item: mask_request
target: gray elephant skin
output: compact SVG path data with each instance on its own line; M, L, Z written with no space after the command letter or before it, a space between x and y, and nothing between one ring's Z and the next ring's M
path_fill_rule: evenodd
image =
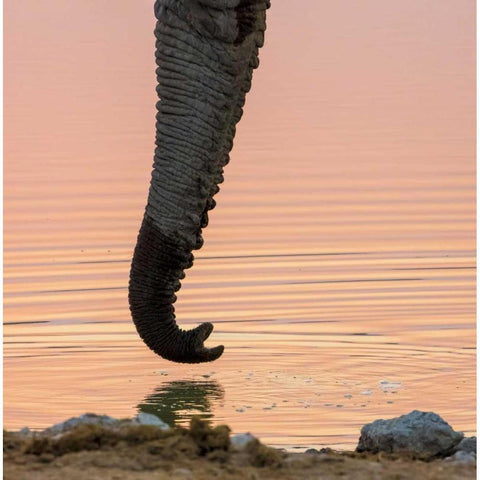
M155 155L148 200L133 256L129 286L129 301L132 317L139 334L149 348L165 359L176 362L193 363L213 361L222 355L224 349L222 345L211 348L204 347L204 342L213 330L212 323L204 323L189 331L181 330L176 323L173 305L186 270L193 265L192 251L203 246L202 229L208 225L208 212L215 207L214 195L218 192L233 143L236 125L241 118L246 94L250 89L253 70L258 67L258 52L264 41L266 11L270 5L269 0L157 0L154 9L157 20L155 31L158 92Z

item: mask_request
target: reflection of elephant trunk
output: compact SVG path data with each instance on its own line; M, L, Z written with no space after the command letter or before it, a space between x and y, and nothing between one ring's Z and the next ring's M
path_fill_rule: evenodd
M196 363L216 360L223 352L223 346L207 349L203 343L213 330L212 324L204 323L190 331L181 330L176 324L173 304L185 270L193 265L192 250L201 248L203 242L201 231L208 223L208 213L215 205L213 197L219 190L218 184L223 181L223 168L228 162L237 123L241 117L246 93L250 88L253 69L258 66L258 50L263 44L265 25L265 12L270 0L156 0L155 13L158 20L155 31L158 88L156 147L148 202L134 253L130 275L129 300L133 319L140 336L154 352L166 359L179 362Z
M136 407L141 412L153 414L172 427L188 420L193 416L199 416L206 420L213 416L212 409L215 404L223 399L224 395L224 391L220 384L215 381L184 381L178 381L168 382L162 385L151 394L145 398L143 402Z

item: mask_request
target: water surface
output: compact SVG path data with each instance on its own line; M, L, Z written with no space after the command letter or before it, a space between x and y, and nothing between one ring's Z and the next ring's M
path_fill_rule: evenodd
M205 243L180 292L177 310L182 327L212 320L216 327L209 344L225 344L226 352L216 363L192 366L171 364L156 357L142 344L130 320L127 301L129 263L143 213L153 153L155 93L152 2L94 2L11 0L5 2L5 269L4 319L5 389L4 418L6 428L43 427L86 411L129 417L139 410L155 413L170 423L186 423L193 413L230 425L235 432L248 430L270 444L293 448L312 446L355 447L360 425L377 418L395 416L416 409L437 411L457 429L472 435L475 428L475 55L474 2L469 0L388 2L371 0L365 2L304 0L296 11L288 0L275 0L269 13L267 37L223 185L205 235Z

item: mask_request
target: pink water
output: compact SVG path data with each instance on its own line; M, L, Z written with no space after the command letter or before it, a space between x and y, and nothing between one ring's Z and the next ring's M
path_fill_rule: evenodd
M153 152L155 96L153 14L152 2L94 2L9 0L5 1L5 262L4 327L5 383L4 419L6 428L41 427L87 411L126 417L141 409L184 424L196 412L240 431L248 430L270 444L291 448L324 445L353 449L362 424L417 409L437 411L458 430L473 434L475 427L475 3L470 0L385 2L378 0L360 2L303 0L294 11L290 0L274 0L268 19L267 40L237 135L230 165L194 268L189 271L177 304L178 320L184 326L210 320L217 326L210 342L227 346L223 358L212 364L192 366L169 364L150 353L139 339L128 314L127 291L129 265L146 198Z

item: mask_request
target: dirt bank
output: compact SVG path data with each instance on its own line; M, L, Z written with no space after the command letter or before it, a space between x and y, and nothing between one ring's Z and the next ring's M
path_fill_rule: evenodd
M239 451L231 445L228 426L211 427L195 418L189 429L178 428L165 431L150 425L131 425L113 428L97 425L80 425L63 434L37 435L24 435L12 432L4 432L4 479L9 480L121 480L125 479L134 480L198 480L222 479L235 480L338 479L373 480L378 479L401 480L427 479L450 480L466 480L475 478L475 466L454 465L444 460L425 462L404 457L383 454L367 455L350 452L300 453L288 453L267 447L255 440Z

